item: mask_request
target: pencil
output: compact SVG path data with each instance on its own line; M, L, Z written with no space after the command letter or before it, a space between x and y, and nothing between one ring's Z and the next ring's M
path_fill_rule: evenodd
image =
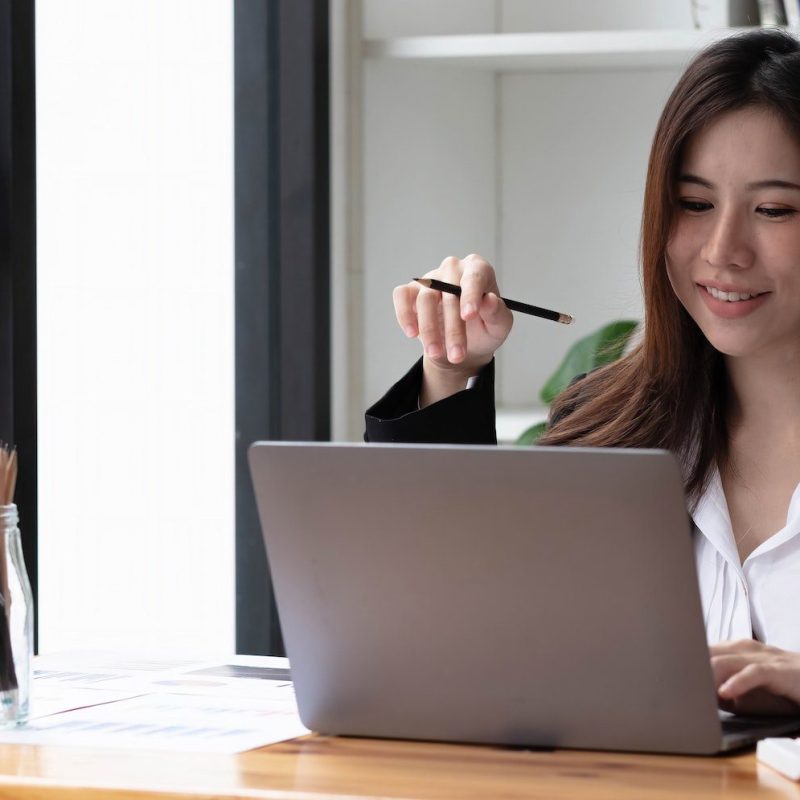
M501 297L501 299L510 310L515 311L565 324L571 324L574 318L570 315L542 308L525 303ZM461 296L461 287L456 285L434 279L422 278L414 278L413 280L427 287L458 296Z

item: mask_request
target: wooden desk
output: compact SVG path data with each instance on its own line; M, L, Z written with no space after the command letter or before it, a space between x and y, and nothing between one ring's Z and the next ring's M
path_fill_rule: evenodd
M89 749L0 745L0 798L35 800L127 800L156 797L225 800L229 798L264 798L268 800L353 800L357 798L492 800L523 798L615 800L701 800L705 798L788 798L800 800L800 787L757 762L753 751L730 757L678 757L567 751L538 752L482 747L310 736L233 756L196 755Z

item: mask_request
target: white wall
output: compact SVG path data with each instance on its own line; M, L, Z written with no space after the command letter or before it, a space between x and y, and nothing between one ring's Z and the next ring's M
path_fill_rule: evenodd
M502 76L502 190L499 234L502 242L504 289L507 295L573 315L575 322L569 327L518 315L509 342L499 353L497 394L501 405L511 408L536 402L539 390L557 366L570 343L614 319L643 317L637 257L643 190L650 142L659 113L674 80L672 72L627 72L514 74Z
M91 647L234 651L233 290L233 61L232 3L227 0L37 0L37 125L39 452L39 601L40 651Z
M498 0L497 4L501 20L501 30L508 32L573 30L577 31L608 30L681 29L692 27L691 0L561 0L557 3L550 0ZM387 0L374 0L379 3Z

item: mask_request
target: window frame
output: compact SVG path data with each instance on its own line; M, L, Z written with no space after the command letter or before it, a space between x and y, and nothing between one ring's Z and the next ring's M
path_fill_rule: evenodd
M36 607L38 602L37 425L36 239L35 3L24 0L0 0L0 439L14 444L18 449L19 472L14 500L19 508L23 553ZM38 618L35 614L34 649L38 648Z
M237 653L284 655L284 648L247 461L247 448L255 440L327 440L331 439L329 61L329 12L327 0L234 0L235 145L236 385L236 628Z

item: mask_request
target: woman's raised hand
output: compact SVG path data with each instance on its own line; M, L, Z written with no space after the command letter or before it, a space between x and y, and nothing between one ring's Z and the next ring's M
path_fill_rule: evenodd
M394 288L393 301L398 324L409 338L419 337L423 347L423 381L421 405L426 405L464 388L467 380L490 362L495 352L507 338L513 323L513 316L500 299L494 268L479 255L472 254L463 259L452 257L445 258L437 269L427 272L423 277L436 279L461 286L462 292L460 297L424 287L414 281Z

